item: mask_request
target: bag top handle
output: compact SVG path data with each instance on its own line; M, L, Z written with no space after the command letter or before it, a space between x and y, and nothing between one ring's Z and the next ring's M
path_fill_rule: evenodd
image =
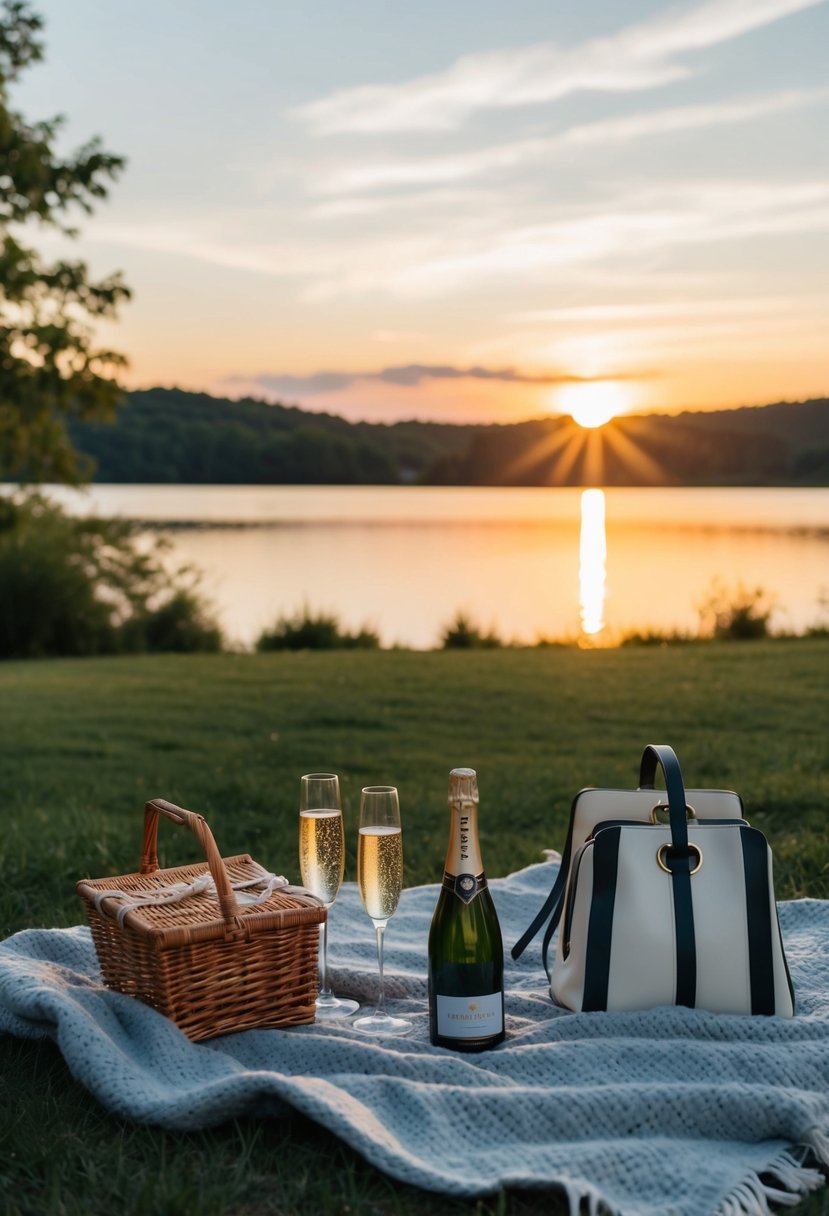
M661 767L664 775L669 809L672 843L673 847L679 850L687 851L688 844L685 789L678 759L673 749L668 745L649 744L645 748L641 759L639 785L641 789L653 789L657 768Z

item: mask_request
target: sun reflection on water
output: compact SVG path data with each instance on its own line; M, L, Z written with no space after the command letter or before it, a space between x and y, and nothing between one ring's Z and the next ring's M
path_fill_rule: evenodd
M606 592L606 564L607 550L605 520L605 495L602 489L586 489L581 496L580 553L579 576L579 601L582 632L593 641L605 626L604 611Z

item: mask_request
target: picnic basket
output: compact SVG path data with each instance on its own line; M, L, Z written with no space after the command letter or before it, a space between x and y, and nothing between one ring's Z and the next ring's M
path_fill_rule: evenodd
M195 1041L254 1027L282 1027L314 1021L317 991L319 925L326 919L326 909L316 897L269 873L247 854L222 859L205 818L159 798L146 803L142 855L139 873L78 881L76 890L84 902L105 985L139 999L171 1018L188 1037ZM193 831L207 860L175 868L158 869L157 834L160 815Z

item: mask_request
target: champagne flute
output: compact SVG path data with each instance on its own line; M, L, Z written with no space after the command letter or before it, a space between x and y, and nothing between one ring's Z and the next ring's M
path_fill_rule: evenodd
M302 883L309 891L320 899L328 911L335 900L342 882L344 870L344 836L338 776L330 773L312 773L301 777L299 828L299 854ZM335 996L328 985L328 915L321 926L320 969L320 989L316 1004L316 1018L323 1019L347 1016L359 1009L358 1001Z
M358 884L363 905L375 926L380 981L378 1002L374 1013L357 1019L353 1024L356 1030L369 1034L403 1034L412 1029L412 1024L405 1019L387 1014L385 1008L383 960L383 939L388 920L396 910L402 886L403 865L402 834L397 788L390 786L370 786L362 790L360 824L358 842Z

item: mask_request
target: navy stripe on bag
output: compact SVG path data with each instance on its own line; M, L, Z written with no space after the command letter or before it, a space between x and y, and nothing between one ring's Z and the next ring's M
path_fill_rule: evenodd
M606 1010L607 1004L612 942L612 932L617 883L619 847L621 828L615 827L603 830L595 841L593 853L593 886L586 947L584 990L582 1009L586 1011Z

